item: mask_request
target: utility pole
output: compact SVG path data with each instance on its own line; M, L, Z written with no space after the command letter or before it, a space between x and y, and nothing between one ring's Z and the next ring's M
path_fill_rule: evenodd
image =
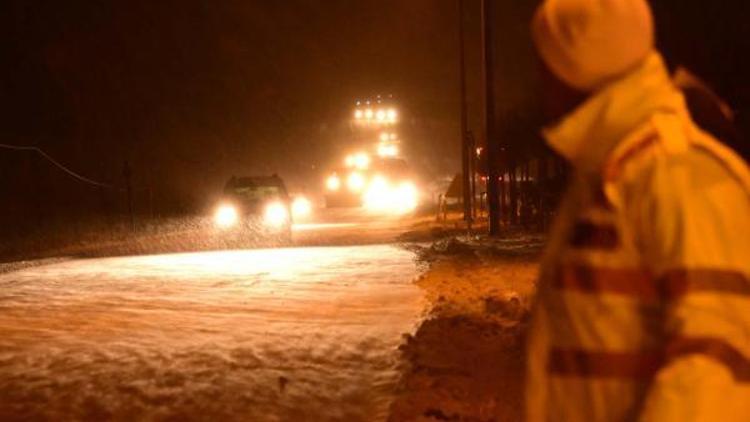
M488 174L487 189L489 216L489 234L497 237L500 233L500 211L499 182L500 174L498 166L500 159L500 147L496 132L495 121L494 76L493 68L494 58L492 21L494 0L481 0L481 7L483 75L482 80L483 84L484 116L484 124L487 153Z
M476 182L477 166L476 145L476 141L473 133L468 129L466 133L469 153L470 185L470 190L472 202L472 215L477 218L478 214L476 200Z
M473 220L473 196L471 186L472 171L468 132L466 90L466 81L464 37L464 0L458 0L459 58L460 90L460 124L462 168L462 182L464 219L469 227Z

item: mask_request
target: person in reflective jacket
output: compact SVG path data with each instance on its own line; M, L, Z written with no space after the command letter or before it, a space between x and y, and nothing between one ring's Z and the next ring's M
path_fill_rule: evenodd
M561 204L542 265L527 344L526 418L531 421L750 421L750 170L742 159L692 122L682 92L675 86L654 43L653 17L646 0L546 0L540 5L531 27L536 48L551 77L572 93L571 100L555 102L574 106L542 131L550 146L569 161L573 170L569 189Z

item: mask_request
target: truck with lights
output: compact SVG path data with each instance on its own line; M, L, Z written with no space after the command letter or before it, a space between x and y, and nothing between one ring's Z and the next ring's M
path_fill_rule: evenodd
M324 185L326 206L330 208L337 207L363 207L370 211L394 214L402 214L412 212L418 206L419 194L414 177L400 152L400 138L398 132L399 113L391 100L377 99L357 102L352 121L352 128L366 144L358 151L353 151L342 159L341 165L332 169L327 176Z

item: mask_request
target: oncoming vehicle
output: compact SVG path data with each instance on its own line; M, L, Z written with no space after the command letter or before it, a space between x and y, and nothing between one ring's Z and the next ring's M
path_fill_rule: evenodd
M358 207L362 206L362 195L366 185L368 174L366 170L340 168L333 171L326 180L326 191L325 198L327 208L346 207Z
M330 174L326 181L326 206L330 208L335 207L363 207L370 211L388 214L405 214L411 212L417 207L419 194L415 185L413 175L405 160L397 158L383 158L367 159L367 165L355 165L337 169Z
M418 207L419 195L415 182L415 177L405 160L397 158L381 158L374 161L371 170L371 175L367 182L367 186L362 197L363 205L367 210L387 214L408 214Z
M402 143L398 128L400 116L392 95L383 96L377 95L376 97L357 101L351 126L355 135L358 151L346 156L343 161L344 166L334 168L326 177L324 184L326 208L347 207L361 207L375 215L404 215L414 212L419 204L420 195L416 183L416 179L400 152Z
M271 176L249 177L231 177L224 187L222 200L214 212L214 225L220 230L227 232L266 236L276 236L283 240L291 240L291 230L292 222L291 201L283 180L276 174Z

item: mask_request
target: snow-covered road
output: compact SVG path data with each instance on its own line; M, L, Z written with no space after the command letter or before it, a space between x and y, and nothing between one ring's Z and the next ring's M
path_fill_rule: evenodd
M0 274L0 420L25 419L103 419L302 420L383 420L398 377L398 348L403 334L413 330L422 310L420 291L411 282L417 271L412 254L391 245L244 250L67 261Z

